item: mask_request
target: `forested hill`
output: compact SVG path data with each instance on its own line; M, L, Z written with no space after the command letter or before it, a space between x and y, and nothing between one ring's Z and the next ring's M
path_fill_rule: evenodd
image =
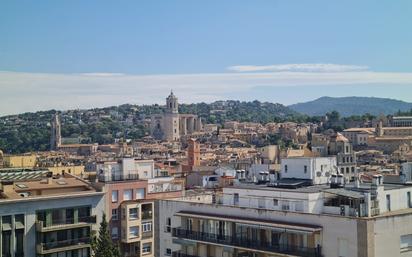
M386 114L385 115L393 114L399 111L410 111L412 108L412 103L405 102L403 101L385 98L367 97L322 97L315 100L291 105L288 107L298 112L313 116L313 115L320 116L332 111L337 111L343 116L362 115L368 113L374 115Z
M77 140L82 143L97 142L101 144L114 142L116 138L138 139L148 134L149 130L145 126L145 121L152 114L163 112L163 106L155 105L148 105L142 106L125 104L125 105L85 110L71 110L61 112L62 132L63 137ZM199 115L207 123L216 123L221 124L228 120L248 121L265 123L269 122L289 120L302 121L306 117L283 105L274 103L264 103L257 101L250 102L230 101L219 101L209 104L203 103L178 105L180 113L191 113ZM49 122L55 110L45 111L0 117L0 149L7 153L14 153L49 150L50 126Z

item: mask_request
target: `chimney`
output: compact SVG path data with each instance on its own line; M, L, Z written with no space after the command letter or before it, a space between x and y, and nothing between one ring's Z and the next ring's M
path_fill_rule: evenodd
M6 194L12 193L16 192L14 190L14 183L13 181L9 181L5 180L7 181L2 181L1 183L1 187L2 191Z
M376 186L380 186L383 185L383 179L382 175L374 175L372 179L372 185Z

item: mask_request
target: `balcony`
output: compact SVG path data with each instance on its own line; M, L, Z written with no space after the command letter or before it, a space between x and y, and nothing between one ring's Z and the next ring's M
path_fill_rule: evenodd
M145 220L152 219L152 211L143 211L142 214L142 220Z
M78 249L87 248L91 246L91 238L89 237L85 237L83 238L71 239L67 240L44 243L41 243L37 244L37 253L40 254L47 254L54 253L62 251L74 250Z
M200 256L190 255L186 254L179 251L175 251L177 252L172 252L172 257L198 257Z
M173 236L176 237L191 240L217 244L236 247L253 250L262 251L273 253L288 254L288 255L308 257L322 257L321 252L321 247L311 248L298 246L294 245L284 244L277 244L269 242L264 242L252 239L240 238L223 235L214 234L194 231L187 230L179 228L173 228Z
M94 215L92 216L88 216L80 217L76 220L72 218L70 219L53 220L51 224L47 224L46 222L40 221L36 221L36 230L40 232L47 232L66 229L77 228L87 226L89 226L96 223L96 216Z
M138 174L119 175L107 175L102 174L98 175L98 181L101 182L111 182L124 181L128 181L139 180L139 178Z

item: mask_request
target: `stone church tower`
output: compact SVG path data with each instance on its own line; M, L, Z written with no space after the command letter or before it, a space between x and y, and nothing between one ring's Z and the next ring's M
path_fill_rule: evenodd
M177 97L173 94L173 92L172 90L170 94L166 99L166 105L167 107L166 112L169 113L178 114L178 101Z
M58 114L57 113L53 115L53 118L51 122L51 129L50 148L52 150L57 150L61 145L61 127L60 118Z
M179 109L178 98L173 94L172 90L170 94L166 99L166 107L163 114L155 114L151 116L151 134L155 139L169 141L180 141L181 136L185 136L202 130L202 123L201 118L196 115L192 114L179 114Z
M170 94L166 99L166 111L164 117L163 132L164 130L164 138L169 141L178 141L180 138L179 124L178 102L178 98L173 94L172 90Z

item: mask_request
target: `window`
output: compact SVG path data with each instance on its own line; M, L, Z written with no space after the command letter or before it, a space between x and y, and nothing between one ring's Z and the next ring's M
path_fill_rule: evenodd
M278 199L273 199L273 204L274 206L278 206Z
M285 173L289 172L288 171L288 167L289 166L285 165L284 166Z
M322 166L320 166L322 173L324 169L324 165L321 165Z
M285 200L286 201L282 201L282 210L289 210L289 201Z
M170 233L171 231L171 218L167 218L166 221L166 232Z
M129 228L129 238L134 238L139 237L139 227L137 226L133 226Z
M306 175L307 171L307 165L304 165L304 172Z
M123 199L124 201L131 200L132 200L132 198L133 190L131 189L127 189L129 190L124 190L123 195Z
M138 208L130 208L129 211L129 219L138 219Z
M391 207L390 196L388 193L386 196L386 201L387 211L391 211Z
M118 202L118 191L117 190L113 190L112 193L112 203Z
M142 248L142 252L143 254L147 254L151 253L151 243L144 243Z
M412 251L412 234L408 234L410 235L405 235L401 236L401 246L400 244L401 250L402 252L407 251Z
M148 232L152 231L152 223L150 222L146 222L148 223L142 223L142 232Z
M234 204L235 206L239 205L239 194L238 193L234 193L234 199L233 197Z
M138 188L140 189L136 189L135 192L135 199L144 199L145 197L145 189L143 188Z
M343 173L344 175L344 168L343 167L340 169L342 175Z
M407 207L410 208L412 207L411 204L411 192L407 192Z
M172 250L170 248L166 248L166 252L165 255L170 256L172 255Z
M118 209L112 209L112 220L118 220Z
M354 173L355 171L355 167L351 167L351 172Z
M111 235L112 239L117 239L118 237L118 227L112 227L111 231Z

